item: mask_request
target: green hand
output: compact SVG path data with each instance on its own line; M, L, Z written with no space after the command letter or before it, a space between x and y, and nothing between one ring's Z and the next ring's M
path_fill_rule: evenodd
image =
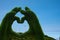
M29 33L31 33L34 34L34 36L36 40L44 40L44 34L38 20L37 17L34 12L31 11L28 7L25 7L25 11L21 9L20 11L25 16L22 18L23 21L25 20L28 22L30 28ZM28 35L28 32L27 35ZM24 19L24 20L23 20Z
M9 34L12 34L10 35L14 34L14 33L11 28L11 26L16 19L18 23L19 21L20 23L20 19L14 15L18 14L16 13L19 12L21 8L16 8L18 7L14 8L11 12L7 13L5 17L3 19L1 25L0 32L1 30L0 35L0 40L9 40L8 36L9 38Z

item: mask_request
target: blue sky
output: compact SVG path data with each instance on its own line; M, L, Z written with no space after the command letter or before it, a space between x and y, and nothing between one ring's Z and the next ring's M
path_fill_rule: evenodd
M57 38L60 36L60 0L0 0L0 24L1 24L3 17L10 11L15 7L22 7L22 9L25 9L23 8L27 6L33 11L34 11L38 18L44 33L45 34L52 37ZM18 31L23 32L24 32L28 30L29 29L28 25L29 26L27 22L25 20L24 24L19 24L15 21L12 26L12 29L17 32L20 32ZM17 13L19 14L15 15L20 17L21 16L22 18L22 14ZM18 27L17 28L17 26L18 26ZM20 26L21 26L21 27L20 28Z

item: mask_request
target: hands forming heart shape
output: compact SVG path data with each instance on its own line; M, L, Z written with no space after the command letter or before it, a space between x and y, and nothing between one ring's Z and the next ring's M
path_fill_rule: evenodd
M28 7L25 7L25 10L22 10L20 7L17 7L13 9L12 11L6 14L6 16L3 19L1 24L1 28L0 28L0 40L13 40L11 38L9 39L9 35L11 35L11 36L16 36L16 37L19 37L22 38L22 37L26 37L27 36L27 37L30 36L31 38L34 38L34 40L44 40L44 34L40 25L39 22L35 14L34 14L34 12L31 11ZM21 35L19 35L12 31L11 27L13 23L16 19L17 23L24 23L24 20L26 20L28 22L30 28L29 31ZM21 21L19 17L15 16L17 14L17 12L21 12L21 14L23 14L25 16L21 18ZM24 40L32 40L32 39L24 39ZM22 40L22 39L19 39L19 40ZM27 36L27 35L29 35ZM32 35L32 36L31 36Z

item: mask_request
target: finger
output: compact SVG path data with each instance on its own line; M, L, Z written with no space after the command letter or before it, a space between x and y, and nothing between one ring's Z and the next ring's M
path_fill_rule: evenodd
M27 13L23 10L20 10L20 12L24 15Z
M27 7L25 7L26 12L27 11L32 11Z
M27 7L25 7L26 14L27 13L34 13Z
M21 9L21 7L14 7L16 8L12 9L12 11L17 12L19 12Z

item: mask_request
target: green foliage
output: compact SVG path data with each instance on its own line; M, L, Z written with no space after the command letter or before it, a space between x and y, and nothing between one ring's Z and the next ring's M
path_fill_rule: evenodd
M37 18L37 17L34 12L33 12L27 7L25 7L25 10L22 10L22 9L18 7L17 9L17 7L15 8L11 11L12 12L7 13L5 17L3 18L0 29L0 40L50 40L50 38L45 36L41 27L38 19ZM21 24L24 23L25 19L28 23L30 28L27 32L22 34L21 32L20 34L13 32L13 30L11 28L12 25L15 20L18 21L16 22ZM25 16L23 17L22 18L20 21L19 17L15 16L17 13L17 12L20 12Z

